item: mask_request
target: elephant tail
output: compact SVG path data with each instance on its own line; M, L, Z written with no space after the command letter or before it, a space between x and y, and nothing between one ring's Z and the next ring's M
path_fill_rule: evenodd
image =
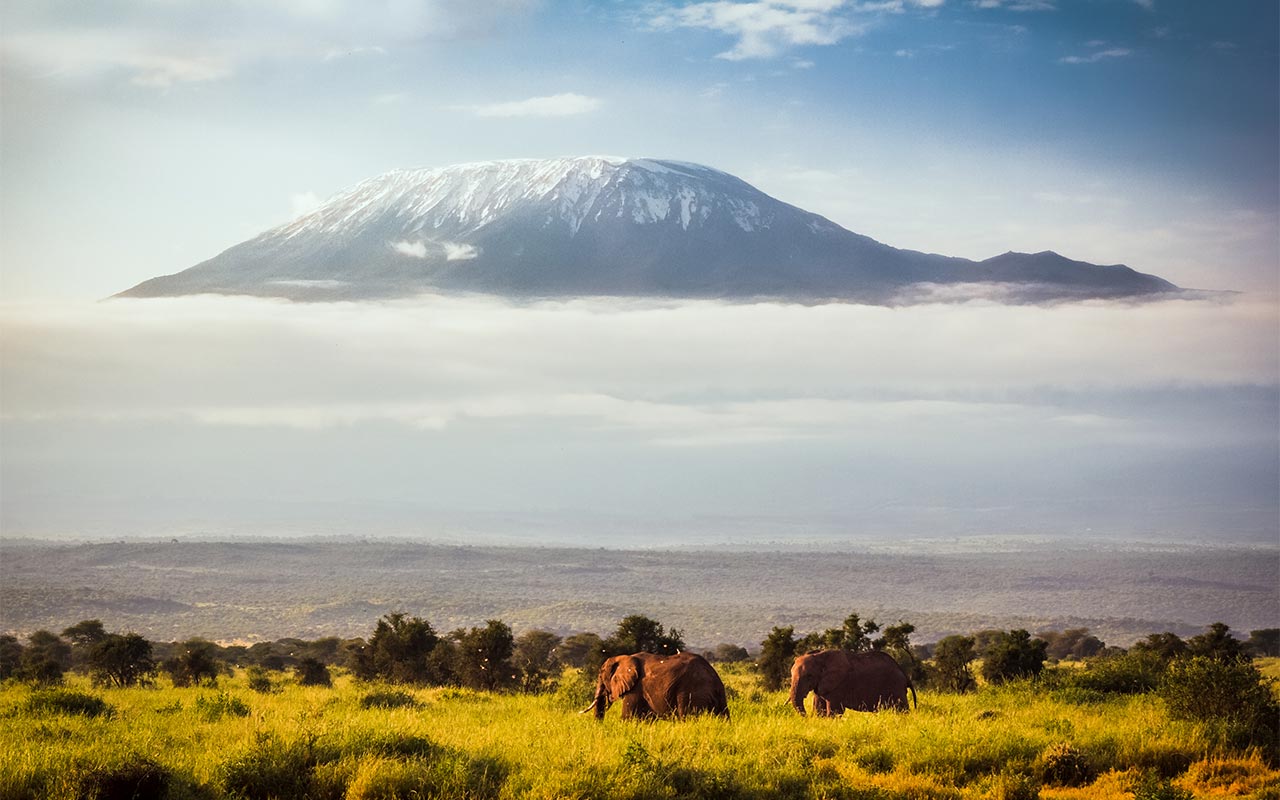
M907 687L911 690L912 704L912 709L918 709L918 700L916 695L916 691L913 683L909 682Z

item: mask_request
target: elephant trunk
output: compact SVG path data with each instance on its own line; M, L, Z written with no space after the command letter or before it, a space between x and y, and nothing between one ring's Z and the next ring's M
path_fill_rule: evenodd
M790 695L790 703L802 717L805 715L804 701L807 696L813 689L814 682L806 676L796 676L793 680Z
M597 688L595 696L592 703L583 713L593 710L596 720L603 720L606 711L609 705L607 693L602 682Z

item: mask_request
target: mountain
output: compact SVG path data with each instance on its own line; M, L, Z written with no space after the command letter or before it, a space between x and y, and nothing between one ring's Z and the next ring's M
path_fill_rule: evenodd
M398 170L367 180L311 212L181 272L145 281L118 296L147 297L205 293L261 295L313 300L403 297L428 291L479 292L515 297L607 295L888 302L934 284L998 284L1007 300L1134 296L1176 290L1172 284L1121 265L1100 266L1067 259L1055 253L1008 253L980 262L893 248L769 196L736 177L705 166L666 160L583 157L563 159L494 161L435 169Z

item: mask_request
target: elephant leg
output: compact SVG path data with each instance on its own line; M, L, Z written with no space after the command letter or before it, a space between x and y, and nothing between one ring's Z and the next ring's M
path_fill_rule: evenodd
M625 694L620 700L622 707L621 717L624 719L646 719L652 717L652 712L649 706L639 692Z

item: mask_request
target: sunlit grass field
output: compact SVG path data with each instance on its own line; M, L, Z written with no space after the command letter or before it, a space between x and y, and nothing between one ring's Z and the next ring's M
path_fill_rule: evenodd
M242 674L222 679L216 688L159 688L97 689L74 677L65 689L99 696L109 708L96 716L32 707L33 689L9 682L0 689L0 798L86 798L143 797L196 798L868 798L926 800L932 798L1120 798L1227 797L1280 798L1280 773L1268 768L1264 754L1228 749L1215 726L1171 721L1157 696L1104 699L1016 684L962 696L921 691L918 709L909 713L850 714L838 719L798 718L782 694L761 692L746 669L720 667L730 691L731 722L707 717L688 721L623 722L615 710L601 723L577 713L589 701L590 687L578 674L567 672L556 692L539 695L494 695L454 689L417 689L361 684L339 674L333 688L301 687L281 675L275 693L253 692ZM373 706L365 699L375 692L406 694L413 704L394 707Z

